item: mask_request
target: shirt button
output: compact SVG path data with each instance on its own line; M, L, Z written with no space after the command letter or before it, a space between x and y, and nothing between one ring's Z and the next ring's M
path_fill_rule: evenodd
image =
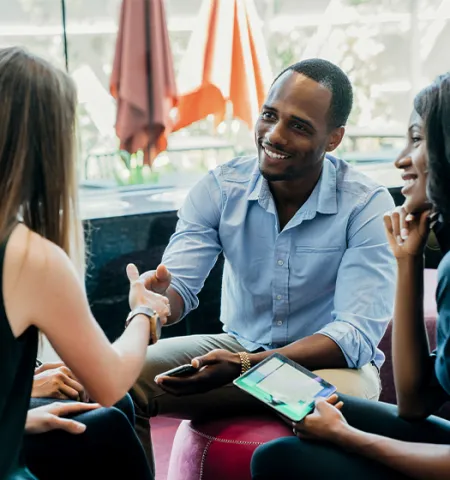
M282 326L283 325L283 321L282 320L278 320L277 323L278 326Z
M277 300L281 300L282 298L282 296L281 295L277 295L276 298Z
M285 263L284 262L283 260L278 260L278 262L277 262L279 266L281 266Z

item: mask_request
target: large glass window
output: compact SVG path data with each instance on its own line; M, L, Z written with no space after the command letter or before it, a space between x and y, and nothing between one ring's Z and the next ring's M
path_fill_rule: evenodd
M0 18L0 48L13 45L20 45L49 60L60 67L64 67L63 33L61 3L57 0L0 0L1 13Z
M350 119L346 139L337 153L390 186L398 182L398 177L391 164L403 141L405 127L415 93L438 74L450 69L450 61L445 47L450 40L450 0L254 0L261 22L274 74L294 62L309 57L317 56L329 59L349 73L355 89L355 105ZM77 84L79 97L80 165L84 183L108 186L126 186L145 183L151 185L189 185L208 169L236 155L254 152L252 132L237 120L228 119L215 130L210 119L206 119L170 136L168 151L159 155L152 169L143 166L140 154L125 160L119 153L114 128L116 103L109 93L109 81L114 53L121 0L0 0L3 8L0 18L0 47L15 44L22 45L64 68L67 60L69 71ZM168 24L176 72L185 53L202 0L165 0ZM65 52L63 38L62 5L65 5L67 48Z

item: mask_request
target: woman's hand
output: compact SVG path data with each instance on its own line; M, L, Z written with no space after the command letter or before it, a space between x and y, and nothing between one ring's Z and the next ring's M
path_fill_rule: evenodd
M36 398L46 398L69 399L87 402L87 395L82 385L77 380L71 371L61 362L55 363L45 363L35 369L31 397Z
M226 385L231 382L240 375L241 369L241 361L239 355L225 350L217 349L205 355L192 360L192 365L199 370L192 375L184 377L165 376L161 375L155 378L156 383L164 390L169 393L178 396L200 393L204 393L213 389Z
M139 306L144 306L152 308L159 316L161 321L161 325L165 325L167 322L167 317L170 316L170 307L168 298L145 288L145 280L139 276L139 272L137 268L134 264L129 264L126 271L130 282L129 302L131 310L132 310Z
M427 241L430 229L430 223L429 218L432 211L428 210L414 215L407 213L403 207L397 207L394 211L385 213L384 220L387 237L394 255L398 259L410 257L416 257L422 255Z
M328 441L332 442L337 440L339 434L342 429L348 428L348 424L340 411L343 405L343 401L338 401L338 396L335 394L327 399L319 398L316 403L314 412L308 415L301 421L297 423L293 423L293 432L300 438Z
M35 408L28 411L25 428L26 434L33 434L44 433L49 431L58 429L66 431L72 434L79 434L84 432L86 428L84 424L71 419L61 418L68 415L77 414L97 409L101 405L92 403L70 402L71 403L58 402Z

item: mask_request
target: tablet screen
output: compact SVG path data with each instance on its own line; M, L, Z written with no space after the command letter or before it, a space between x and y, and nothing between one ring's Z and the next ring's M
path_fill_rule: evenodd
M334 386L295 363L278 354L275 354L251 369L247 373L235 380L236 385L270 406L294 421L299 421L313 410L315 398L322 397L328 398L336 390Z

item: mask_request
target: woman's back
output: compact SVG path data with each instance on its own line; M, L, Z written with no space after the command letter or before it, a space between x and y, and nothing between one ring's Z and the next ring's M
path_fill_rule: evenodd
M0 394L0 479L20 479L35 478L22 466L19 455L31 391L34 370L38 343L38 330L31 325L20 337L15 338L10 326L5 309L3 289L3 270L7 240L0 245L0 298L0 376L2 383Z

